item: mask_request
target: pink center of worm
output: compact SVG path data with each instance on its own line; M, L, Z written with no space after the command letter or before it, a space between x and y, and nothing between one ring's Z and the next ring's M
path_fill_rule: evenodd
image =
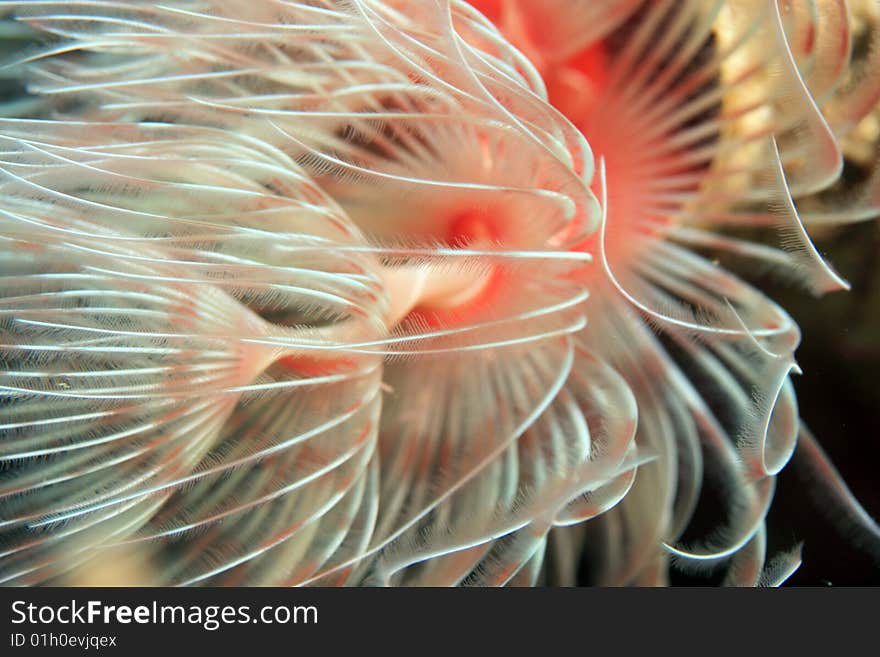
M477 270L459 266L454 263L445 265L421 264L386 267L380 272L390 302L384 319L388 332L401 325L411 324L430 329L465 323L489 306L503 290L506 278L502 267L494 266ZM600 42L582 50L564 61L550 61L544 55L546 48L536 30L536 21L530 20L526 10L507 11L501 0L473 0L472 4L497 25L531 60L545 80L550 102L586 134L589 120L609 82L609 57L606 46ZM445 234L437 237L450 248L469 249L487 249L503 240L501 219L483 210L464 210L450 216ZM339 373L357 368L359 359L352 357L342 357L329 351L315 356L294 354L284 356L274 362L298 375L311 376ZM591 250L595 248L594 237L573 249ZM578 268L571 276L583 276L585 270Z
M475 270L453 260L452 264L439 265L427 263L383 267L381 274L389 302L384 321L388 332L404 323L417 323L420 327L436 328L460 323L487 306L502 286L503 275L499 267ZM451 216L443 243L451 248L468 249L487 249L500 238L498 219L485 211L465 210ZM361 359L357 355L341 356L335 350L319 350L311 353L293 352L274 358L271 362L298 376L325 376L352 371L360 365ZM355 334L354 323L349 323L351 336L345 322L325 329L327 341L356 342L364 337Z

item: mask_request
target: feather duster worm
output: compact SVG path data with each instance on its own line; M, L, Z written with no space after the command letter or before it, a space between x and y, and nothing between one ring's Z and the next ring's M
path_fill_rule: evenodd
M646 541L612 539L596 574L600 582L629 582L659 540L682 565L716 565L729 558L728 583L757 583L764 550L761 523L772 494L772 479L792 455L798 431L797 408L788 373L798 370L792 355L800 336L793 321L764 295L718 266L720 257L742 272L757 267L799 282L816 294L848 287L812 245L804 226L877 217L873 175L859 189L827 192L838 180L843 164L842 139L875 111L879 89L873 74L877 33L862 29L858 37L871 45L854 48L854 27L866 9L841 2L794 3L760 2L705 3L611 2L600 21L592 4L510 2L476 4L533 60L547 83L548 97L582 131L606 166L606 222L588 250L599 253L604 269L590 284L594 304L602 309L583 333L626 377L640 403L639 445L651 445L679 465L667 471L668 481L649 481L658 470L642 469L636 488L617 509L592 527L616 537L623 531ZM700 507L700 487L729 504L728 521L697 538L687 527ZM736 234L762 226L776 227L780 248L744 240ZM671 513L667 524L657 520L665 508ZM711 251L712 260L693 251ZM645 319L656 331L643 331Z
M775 479L795 448L799 417L789 377L799 336L795 323L763 294L696 251L710 249L792 275L817 293L845 286L812 245L803 224L873 218L875 180L840 201L819 195L840 177L842 137L874 109L879 89L870 65L853 57L850 9L841 1L799 7L756 0L733 2L490 3L409 2L184 1L167 4L86 1L2 3L21 24L55 39L21 59L30 96L11 105L0 125L0 222L2 226L2 458L0 579L8 584L59 583L88 579L115 549L142 555L141 580L161 584L499 584L571 583L576 552L586 550L594 582L664 583L668 561L720 569L732 584L774 583L792 570L796 553L765 566L764 523ZM717 228L777 226L783 249L754 243Z

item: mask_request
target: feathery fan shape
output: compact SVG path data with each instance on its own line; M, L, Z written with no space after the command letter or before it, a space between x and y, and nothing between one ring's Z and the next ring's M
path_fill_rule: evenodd
M786 312L704 252L790 276L817 293L847 286L813 247L804 225L874 218L878 212L875 175L856 190L838 190L847 137L877 106L876 46L856 55L854 31L876 43L874 26L844 2L528 2L197 0L171 2L0 2L28 94L0 108L0 253L0 396L0 580L11 585L86 581L115 549L143 554L140 579L152 584L330 584L513 585L574 582L577 553L586 550L587 575L597 583L664 583L670 556L682 567L722 569L729 584L775 583L796 566L796 551L765 567L765 519L775 479L795 449L799 416L790 376L800 333ZM736 229L775 227L780 248L742 239ZM21 54L36 33L46 42Z

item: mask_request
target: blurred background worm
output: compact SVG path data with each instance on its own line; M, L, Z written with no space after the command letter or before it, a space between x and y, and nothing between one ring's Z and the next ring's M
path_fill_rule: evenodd
M107 0L0 2L6 98L0 108L0 581L6 584L415 585L664 585L683 579L730 585L778 585L802 561L798 535L768 538L767 523L779 475L791 459L859 552L880 563L880 532L801 423L792 376L802 330L773 298L792 285L805 297L851 288L812 241L880 215L880 169L876 169L880 42L877 4L855 0L577 1L180 0L163 4Z

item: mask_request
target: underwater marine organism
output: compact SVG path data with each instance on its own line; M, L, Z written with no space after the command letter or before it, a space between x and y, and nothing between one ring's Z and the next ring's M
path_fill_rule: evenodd
M797 550L765 565L765 522L776 476L795 450L799 422L792 382L799 331L785 311L721 264L730 258L798 281L817 294L847 286L815 249L805 226L876 217L876 179L833 199L844 162L845 138L875 109L880 83L872 73L877 47L857 59L852 37L860 14L845 2L632 2L521 2L202 0L169 2L0 2L12 18L47 41L14 58L29 95L0 118L1 358L0 580L17 584L81 582L117 549L143 553L140 582L160 584L345 584L508 585L573 582L581 550L592 583L665 584L670 566L722 573L729 584L778 583L797 565ZM780 248L735 234L762 227L779 236Z
M748 479L768 483L790 458L798 434L797 405L787 374L798 369L792 357L800 335L794 322L762 293L717 265L745 274L771 274L799 284L817 294L848 287L815 249L805 229L877 217L875 153L861 154L861 164L868 172L863 183L848 186L839 181L845 162L851 170L858 159L850 136L875 120L878 95L876 18L878 7L871 3L817 2L732 2L724 3L612 2L604 5L606 22L597 20L597 3L475 2L537 66L547 84L548 98L585 134L595 154L605 161L607 186L601 245L586 247L601 254L605 272L590 284L594 307L587 333L596 348L625 375L639 400L641 444L664 445L693 474L685 455L699 452L681 439L692 434L674 422L688 413L697 419L698 433L717 433L723 444L737 443ZM718 556L743 547L741 531L729 525L713 538L685 539L666 547L683 564L715 564ZM696 501L699 478L712 476L699 468L697 477L681 476L677 485L694 485L687 496L678 491L673 526L682 529L693 517L691 507L678 516L680 500ZM635 514L642 529L650 503L632 493L603 523ZM715 484L730 501L749 488L729 479ZM754 508L745 496L737 502L744 529L768 496ZM682 373L696 389L671 398L668 392ZM647 495L655 502L663 489L654 486ZM675 368L651 363L673 357ZM650 334L640 331L645 319L654 327ZM754 567L748 548L740 553ZM657 386L658 371L669 371ZM733 467L721 477L735 477ZM687 412L672 408L684 402Z

